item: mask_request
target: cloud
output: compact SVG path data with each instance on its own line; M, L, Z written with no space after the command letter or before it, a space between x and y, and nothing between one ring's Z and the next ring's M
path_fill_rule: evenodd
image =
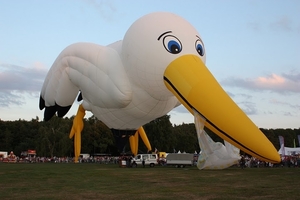
M85 2L96 10L99 15L104 19L108 21L112 21L113 20L114 12L115 14L117 10L112 1L106 1L100 0L102 1L92 0L84 0L84 2Z
M232 98L236 97L235 96L235 94L229 91L226 91L227 94Z
M258 113L256 107L255 103L247 101L242 101L244 102L238 102L238 104L243 111L248 115L253 115Z
M276 21L271 23L270 25L271 29L277 30L290 31L292 30L292 22L287 16L283 16Z
M261 26L259 22L250 22L247 24L249 28L255 31L260 31L261 30Z
M300 73L296 73L295 71L291 71L290 73L284 73L280 75L274 74L270 74L266 76L259 77L252 79L245 79L234 77L228 78L220 82L222 86L226 86L237 87L242 88L250 90L266 90L274 92L283 94L290 93L300 93Z
M38 91L39 92L41 88L48 69L40 63L36 61L32 66L28 67L24 67L12 64L0 63L0 95L1 93L0 101L0 105L7 107L8 106L13 104L20 105L24 103L23 98L21 94L26 93L36 96Z
M246 99L251 99L252 97L252 95L241 93L235 95L238 96L239 96Z
M300 103L299 105L290 103L286 101L280 101L275 99L271 99L269 102L273 104L283 106L281 105L286 106L287 106L293 110L294 111L299 112L300 110Z
M260 21L252 21L247 23L248 28L254 31L261 31L265 27L270 29L274 31L284 31L288 32L293 31L299 32L300 28L299 30L300 27L297 27L297 25L293 24L293 22L289 17L285 16L281 16L281 17L275 20L276 21L269 22L269 23L266 27L266 24Z
M283 73L282 76L287 79L292 81L297 82L299 83L300 81L300 73L298 73L295 71L291 71L289 74Z
M236 104L248 115L252 115L257 114L257 111L255 103L249 101L247 101L252 99L252 95L247 94L243 93L240 93L234 94L230 92L227 92L228 95L232 98L238 99L242 99L242 101L235 100Z
M283 115L286 116L293 116L291 112L285 112L287 111L283 112Z
M16 65L10 64L0 64L0 91L8 91L12 90L17 91L24 91L31 92L31 91L35 92L40 90L44 79L48 70L47 68L42 65L43 64L36 62L38 63L34 63L32 67L24 67Z
M8 107L13 104L16 105L22 105L26 102L24 102L24 98L19 94L17 94L13 91L0 91L0 107Z
M182 113L189 113L189 111L182 105L181 105L177 107L172 110L173 112Z

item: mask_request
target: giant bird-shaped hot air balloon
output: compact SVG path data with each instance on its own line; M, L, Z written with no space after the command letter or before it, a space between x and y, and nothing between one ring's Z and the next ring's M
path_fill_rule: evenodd
M48 73L40 94L40 109L44 109L44 120L49 120L55 113L61 118L67 113L79 93L79 98L82 102L74 119L70 137L75 136L75 159L80 155L80 141L85 111L90 111L110 128L119 142L125 136L130 136L130 142L133 153L137 153L137 145L138 135L141 135L148 148L151 148L142 126L151 121L166 114L178 105L183 104L191 114L197 113L203 120L204 125L225 140L245 152L262 160L270 162L280 162L280 157L272 144L258 128L234 102L221 87L205 65L206 55L204 43L199 33L189 22L174 14L165 12L156 12L143 16L130 26L123 39L107 46L89 43L79 43L73 44L64 49L57 58Z

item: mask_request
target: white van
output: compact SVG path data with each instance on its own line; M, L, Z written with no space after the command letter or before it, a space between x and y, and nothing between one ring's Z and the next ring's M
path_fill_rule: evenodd
M158 155L156 154L138 154L132 159L131 163L133 168L134 167L138 167L136 166L144 164L143 163L143 159L145 162L145 166L155 167L153 166L158 165Z

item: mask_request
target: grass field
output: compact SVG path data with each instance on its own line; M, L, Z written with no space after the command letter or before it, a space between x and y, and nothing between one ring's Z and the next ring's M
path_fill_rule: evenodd
M67 199L71 200L82 199L152 199L158 200L162 199L204 199L294 199L300 199L300 168L248 168L243 170L239 168L234 167L223 170L199 170L195 167L179 168L157 166L153 168L148 167L144 168L121 168L117 165L111 164L73 164L37 163L33 164L19 163L0 163L0 199Z

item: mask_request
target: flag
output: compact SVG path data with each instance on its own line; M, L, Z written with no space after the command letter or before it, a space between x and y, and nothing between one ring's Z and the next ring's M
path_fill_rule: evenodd
M283 136L279 136L279 138L280 148L283 144L284 147L284 137Z
M285 151L284 144L284 140L283 136L279 136L279 140L281 153L282 156L285 156Z

